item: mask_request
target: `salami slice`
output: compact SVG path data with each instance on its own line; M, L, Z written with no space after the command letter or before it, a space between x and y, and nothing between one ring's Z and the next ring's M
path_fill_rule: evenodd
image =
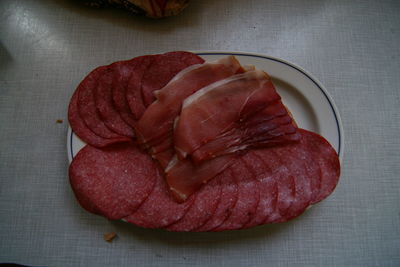
M211 231L222 231L227 230L240 229L248 222L249 222L254 215L259 201L259 182L255 178L249 171L242 160L238 159L235 163L233 163L230 168L234 178L238 186L238 198L236 203L229 217L220 225Z
M130 142L131 140L125 137L119 137L108 139L97 135L88 128L80 116L78 110L78 90L76 90L71 98L68 110L68 117L69 123L72 129L77 136L83 141L93 146L98 147L103 147L107 146L111 144L123 142Z
M269 163L268 165L262 161L255 155L250 151L242 157L249 170L256 178L259 182L259 186L260 198L255 214L252 218L243 228L248 228L259 225L263 224L268 218L275 218L281 215L277 212L278 186L277 187L276 175L273 168L272 170ZM268 159L268 163L271 161L272 162L277 160L272 157Z
M112 95L115 109L117 110L123 121L129 125L133 128L135 127L137 118L137 114L133 114L129 106L128 98L126 97L130 81L132 77L140 77L140 79L132 81L133 85L137 87L137 91L139 96L138 102L140 103L144 102L140 99L142 98L140 90L141 80L142 75L143 77L143 70L141 73L141 69L147 68L144 60L154 57L152 56L140 56L142 57L137 57L125 62L125 64L116 64L114 68L119 75L114 75L114 78L112 86ZM135 102L135 99L131 99L132 102ZM141 106L145 109L143 103Z
M180 220L185 214L194 202L196 194L192 195L186 202L180 204L176 202L170 194L166 183L164 179L161 175L158 175L156 181L155 187L154 189L148 198L140 207L136 212L124 218L128 222L147 228L163 228L172 224Z
M107 70L107 66L103 66L95 69L82 81L78 87L78 108L80 116L91 131L102 137L107 138L121 138L121 135L114 132L109 129L104 123L101 119L95 104L95 100L94 91L98 84L98 80L105 72Z
M155 99L154 93L153 92L162 88L179 72L184 69L191 65L204 63L204 60L200 57L190 52L178 51L163 54L156 58L146 71L143 77L141 92L142 92L143 102L146 107L150 105Z
M110 219L120 219L133 213L150 194L153 189L156 180L159 176L156 165L148 155L143 153L134 145L120 144L116 144L103 149L100 149L87 145L75 156L69 168L70 183L77 199L84 208L91 212L102 215Z
M264 162L265 166L268 166L273 172L273 176L276 182L278 192L276 206L277 209L271 214L267 217L267 221L264 223L271 223L277 220L281 220L287 213L292 204L295 200L295 181L293 176L290 171L282 162L278 157L276 151L279 147L274 147L274 148L258 150L254 150L253 153L257 156Z
M332 193L336 186L338 182L340 174L340 165L339 158L336 152L326 139L319 135L315 133L302 129L300 131L303 137L302 142L308 149L311 153L315 162L319 164L321 178L319 191L317 188L318 194L313 195L311 202L313 204L318 202L324 199Z
M122 75L119 71L118 65L126 65L130 63L124 62L117 62L108 66L104 73L99 77L97 85L93 92L94 92L96 107L102 120L107 127L113 131L121 135L133 138L134 134L133 128L126 123L122 118L114 106L112 94L112 90L113 82L116 78Z
M221 185L219 177L216 177L202 187L197 193L196 199L181 220L167 227L167 230L172 231L185 231L183 232L191 231L197 228L205 223L209 219L213 216L220 201L221 193Z
M313 146L318 147L320 146L315 146L311 136L307 136L304 132L300 132L301 137L302 135L301 141L292 147L293 154L297 155L296 157L303 162L304 166L310 182L311 198L310 204L314 204L318 197L319 193L321 190L321 181L322 177L321 168L318 163L321 157L320 152L316 151L317 153L313 154ZM331 178L327 180L332 182ZM328 194L330 194L331 190L330 189Z
M238 196L238 187L233 178L230 170L226 169L225 171L215 178L220 180L221 188L221 195L219 204L216 210L212 216L201 226L194 230L199 232L206 231L210 231L215 228L221 225L230 215L234 206L235 206Z
M144 56L137 58L126 88L125 91L125 100L132 114L133 120L129 119L131 121L130 125L134 126L136 125L136 121L140 119L144 112L146 108L143 101L141 90L143 76L151 64L159 55L150 55L148 56ZM117 104L118 107L124 105L122 96L118 96L117 99L114 96L114 100ZM122 108L128 113L125 107Z
M276 152L281 161L281 164L286 166L289 170L291 176L293 176L295 183L295 199L285 214L283 214L283 218L280 220L275 221L277 222L282 222L287 221L296 217L303 213L309 205L311 201L311 194L312 196L310 177L305 164L301 157L301 153L299 153L299 146L292 146L288 145L276 150Z

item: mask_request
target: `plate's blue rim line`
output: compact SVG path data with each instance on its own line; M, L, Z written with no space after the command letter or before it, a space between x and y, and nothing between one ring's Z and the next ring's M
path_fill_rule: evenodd
M334 107L334 105L331 100L328 96L324 89L322 89L318 82L317 82L307 73L298 67L291 64L282 60L280 60L276 58L260 55L248 53L232 52L199 52L198 55L232 55L247 56L266 59L282 63L300 72L304 75L310 80L318 87L325 97L329 104L334 115L337 126L338 138L339 136L338 145L338 155L342 154L341 153L341 142L342 144L341 127L339 121L338 116Z
M282 63L298 71L304 75L316 85L324 95L330 106L334 115L337 126L337 130L339 139L338 146L338 155L341 155L341 145L342 139L341 132L341 128L337 114L333 104L324 89L322 89L318 82L317 82L308 74L298 67L291 64L282 60L280 60L276 58L260 55L252 54L229 52L198 52L197 55L232 55L247 56L266 59ZM71 161L73 158L73 131L71 128L70 141L70 153Z
M73 157L74 159L73 152L73 138L74 130L73 132L72 128L69 129L71 129L70 138L69 137L70 143L69 141L70 145L70 161L72 161Z

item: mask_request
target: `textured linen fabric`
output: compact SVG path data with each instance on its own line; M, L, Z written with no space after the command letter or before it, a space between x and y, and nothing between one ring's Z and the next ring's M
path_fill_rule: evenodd
M400 266L400 111L400 5L398 1L290 0L269 1L263 0L192 0L188 8L179 16L160 20L139 18L120 10L98 10L80 6L79 1L59 0L26 1L3 0L0 4L0 261L37 266ZM158 53L173 50L223 50L256 52L282 58L298 64L313 74L325 85L338 107L344 125L345 141L341 180L335 192L327 199L289 223L259 227L248 230L217 233L174 233L158 230L146 230L121 222L113 222L86 212L77 204L68 182L66 142L67 126L67 106L74 89L85 75L94 67L148 53ZM111 243L103 241L103 233L116 231L118 237Z

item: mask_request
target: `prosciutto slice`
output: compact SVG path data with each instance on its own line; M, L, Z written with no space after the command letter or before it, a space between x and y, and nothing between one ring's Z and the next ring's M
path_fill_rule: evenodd
M156 159L157 153L161 151L158 147L160 144L164 146L165 142L173 138L172 132L175 119L179 114L183 100L195 92L208 85L215 82L226 78L243 71L243 69L238 61L233 56L229 56L214 62L194 65L187 68L180 72L164 87L160 90L155 92L156 100L147 108L142 117L138 122L136 130L138 141L145 146ZM165 160L165 155L170 155L174 153L168 153L168 149L173 149L172 145L167 148L163 147L162 151L167 151L162 154L164 163L163 165L164 169L169 160Z
M170 162L165 171L166 173L166 180L169 186L169 189L177 201L184 201L195 192L203 185L230 166L233 162L236 156L231 154L203 162L202 164L196 165L188 159L180 160L175 156Z
M180 116L175 126L174 133L174 141L175 149L179 158L185 158L189 156L197 163L222 155L249 148L290 142L299 140L300 136L297 132L297 128L294 124L275 89L268 75L259 69L232 76L212 84L198 91L186 99L183 104Z

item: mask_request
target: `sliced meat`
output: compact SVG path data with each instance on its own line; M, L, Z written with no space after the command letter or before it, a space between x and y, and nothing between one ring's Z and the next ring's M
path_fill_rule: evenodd
M153 62L153 61L157 59L159 55L150 55L146 56L140 57L137 60L137 64L135 64L134 69L125 90L125 97L134 120L133 124L134 128L136 125L136 121L140 119L145 111L146 107L144 103L141 91L143 77L145 73Z
M127 221L142 227L149 228L164 228L180 220L184 216L195 200L195 195L191 196L185 203L177 203L170 194L170 193L164 179L161 175L158 175L156 181L155 187L154 189L148 198L140 207L136 212L124 218Z
M95 100L94 91L98 85L98 80L107 70L107 66L103 66L95 69L82 81L78 87L78 110L80 116L91 131L102 137L107 138L120 138L123 136L116 133L111 130L105 125L100 116L96 107Z
M249 170L256 178L259 182L259 188L260 198L255 214L247 224L242 227L244 228L248 228L263 224L269 217L275 219L281 216L277 210L278 188L275 174L273 169L269 167L274 164L266 164L262 161L255 155L250 151L241 157L242 158ZM272 156L268 161L268 163L271 161L277 161Z
M107 146L111 144L123 142L130 142L132 139L122 136L118 137L109 139L110 138L105 138L97 135L88 128L80 116L78 110L78 90L76 90L71 98L68 110L68 117L69 123L74 133L83 141L93 146L98 147L103 147Z
M196 197L194 202L183 217L177 222L167 227L167 230L172 231L186 232L191 231L197 228L205 223L209 219L213 216L220 201L221 193L221 185L219 177L216 177L206 184L196 193Z
M157 100L148 107L140 120L136 129L139 142L150 148L150 143L162 144L165 139L172 139L172 135L174 120L179 114L182 102L185 98L198 90L216 81L223 79L243 70L237 60L231 56L210 63L206 63L189 67L179 73L161 90L157 91ZM156 150L157 148L152 148Z
M107 127L113 131L121 135L133 138L134 134L133 128L124 121L116 109L114 105L112 93L112 89L114 80L118 77L122 75L119 71L121 69L116 66L123 65L127 65L130 63L124 62L117 62L107 67L104 73L99 77L97 86L93 91L95 98L96 107L102 120Z
M109 146L103 149L100 149L87 145L76 155L69 167L69 175L72 188L81 206L91 212L102 215L110 219L120 219L133 213L150 194L159 176L156 165L147 154L142 153L135 145L120 144Z
M300 143L296 144L297 145L291 147L291 153L296 156L296 158L304 164L305 172L306 173L310 184L311 196L310 204L314 204L318 197L319 193L321 189L321 181L322 177L321 168L319 165L320 157L319 153L313 154L312 148L313 146L321 148L319 145L315 145L313 139L303 133L303 129L299 129L299 133L302 137ZM332 192L333 188L327 191Z
M233 163L233 160L237 155L225 155L227 156L218 157L200 164L196 165L187 159L177 160L176 155L165 170L166 174L166 180L172 193L177 201L184 201L204 184L209 180L213 178L217 175L222 172Z
M276 209L274 209L274 212L267 217L265 223L271 223L280 220L285 217L289 209L292 205L295 200L296 195L295 186L295 179L290 171L281 160L278 156L276 150L280 149L280 147L275 147L271 148L250 151L264 163L264 168L260 170L261 174L269 169L273 171L272 177L275 179L277 187L277 192Z
M220 225L211 231L222 231L229 230L240 229L250 221L255 214L259 200L259 183L252 174L241 159L237 160L231 165L230 169L232 172L238 186L238 198L236 203L231 213L227 219Z
M340 172L340 165L339 158L336 152L326 139L316 133L301 129L300 132L302 135L302 143L312 155L313 161L318 163L320 170L321 179L320 182L319 190L317 189L318 194L313 194L311 204L316 203L324 199L332 193L336 186L339 180ZM312 178L311 183L319 183ZM308 165L308 168L315 169L310 165ZM314 173L316 171L311 171Z
M174 129L174 144L179 158L189 156L197 163L218 156L254 147L268 146L298 140L300 135L296 135L296 128L281 101L268 75L259 69L238 74L212 84L198 91L184 100L179 119Z
M312 195L310 177L307 171L306 165L304 159L303 161L301 155L295 146L286 145L288 146L283 146L275 151L281 161L281 164L286 166L288 168L290 175L294 177L295 193L295 198L291 205L281 220L277 220L276 222L282 222L287 221L296 217L303 213L310 204Z
M159 90L165 86L177 73L186 68L192 65L197 64L201 64L205 61L200 57L192 53L183 51L177 51L175 52L169 52L161 55L156 58L152 63L144 74L141 89L143 100L143 102L146 107L153 103L155 99L154 91Z
M175 151L171 148L166 149L168 150L163 151L153 155L153 156L160 164L163 169L165 169L168 165L173 157L174 157L175 153Z
M228 168L222 173L218 176L213 179L219 179L221 184L221 195L219 203L217 208L212 216L201 226L194 230L198 232L209 231L219 226L229 217L232 212L232 210L235 205L238 198L238 187L233 178L232 173Z
M146 69L146 60L149 60L149 58L153 58L153 56L143 56L141 57L137 57L131 60L125 62L125 64L117 64L114 66L115 70L120 75L114 75L114 79L112 85L112 94L113 98L114 106L124 121L133 128L135 127L139 112L134 114L131 110L126 96L128 88L134 91L129 91L129 94L135 95L135 91L134 88L137 87L137 92L139 96L139 103L141 103L141 94L140 90L141 82L141 78L143 74L140 73L142 69ZM129 83L131 79L135 86L131 87L129 87ZM135 102L135 97L131 98L131 102ZM144 104L143 109L142 114L144 111Z

